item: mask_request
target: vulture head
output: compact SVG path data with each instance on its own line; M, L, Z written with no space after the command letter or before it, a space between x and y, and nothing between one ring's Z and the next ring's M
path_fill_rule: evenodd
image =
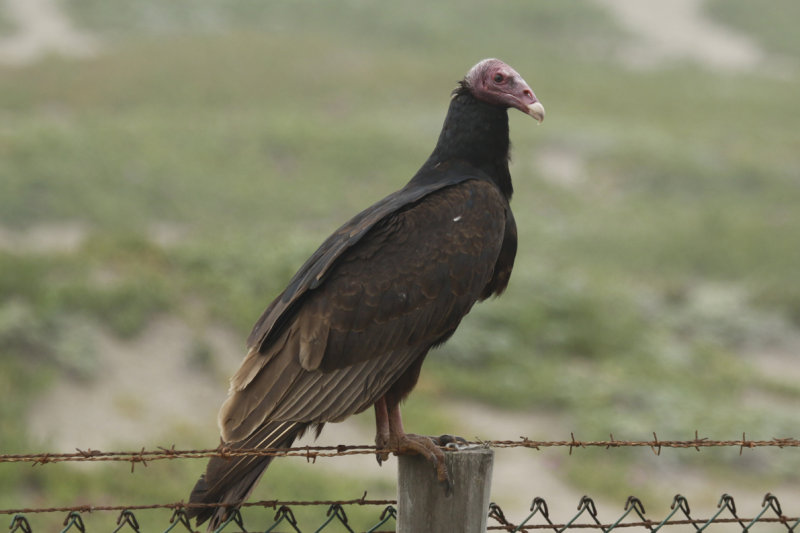
M475 98L489 104L506 108L515 108L531 116L541 123L545 115L545 109L523 78L511 67L499 59L484 59L469 70L462 84L469 89Z

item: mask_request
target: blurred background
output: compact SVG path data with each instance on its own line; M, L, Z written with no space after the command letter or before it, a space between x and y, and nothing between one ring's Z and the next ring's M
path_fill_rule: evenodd
M180 0L1 0L0 5L0 453L217 446L216 413L255 319L321 241L350 216L405 184L433 149L454 85L478 59L499 56L524 76L548 110L542 127L520 113L510 112L519 250L512 282L503 298L478 305L449 343L429 356L419 385L403 411L408 431L486 439L599 440L688 439L699 436L720 439L797 437L800 424L800 37L800 4L792 0L570 1L321 2ZM723 492L733 494L745 514L756 511L768 490L785 502L800 501L800 454L794 449L664 450L658 458L649 449L523 450L497 450L492 498L512 517L524 517L534 496L545 497L555 518L572 515L581 495L590 494L614 515L631 493L642 498L649 514L665 515L676 492L712 509ZM0 508L167 503L186 499L205 462L158 461L131 474L128 464L0 465ZM379 468L371 455L348 459L276 460L252 499L330 499L394 497L395 459ZM371 412L325 429L323 443L368 444L375 438ZM138 516L145 530L167 518L151 511ZM364 528L376 514L354 508L352 521ZM99 514L84 518L92 530L116 517ZM64 516L39 515L36 524L58 524ZM257 521L273 512L247 510Z

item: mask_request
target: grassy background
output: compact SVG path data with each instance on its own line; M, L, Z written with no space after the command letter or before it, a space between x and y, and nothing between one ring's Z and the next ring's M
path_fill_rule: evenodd
M419 393L409 403L408 425L421 432L458 431L458 424L427 408L444 399L476 399L499 409L555 413L580 438L686 438L699 434L719 439L797 436L799 387L793 373L765 372L762 353L791 353L782 363L796 367L800 313L800 183L798 74L719 73L692 64L673 64L647 71L631 71L618 64L612 52L628 37L603 10L589 2L417 3L407 4L174 1L117 2L76 0L63 5L76 24L102 39L103 53L86 61L52 57L25 67L0 67L0 228L24 237L31 228L75 225L86 232L77 249L34 249L25 245L0 247L0 451L41 451L27 431L26 414L33 401L60 380L101 381L90 328L100 328L124 339L136 339L152 321L175 314L198 331L220 324L244 338L254 320L318 243L349 216L404 184L433 147L453 85L478 58L501 56L526 77L549 111L541 129L521 114L512 114L514 208L520 231L520 249L512 282L504 298L475 308L452 341L428 359ZM131 477L127 465L89 469L0 467L0 507L149 502L184 499L202 466L184 461L154 465ZM726 484L771 485L797 481L797 453L739 455L709 450L697 455L671 454L655 466L645 453L579 453L564 464L563 477L579 490L625 498L629 493L662 495L673 490L636 472L687 468ZM707 14L750 35L767 50L798 59L793 2L776 2L754 17L750 3L711 1ZM359 497L363 488L358 475L327 475L285 460L273 467L258 494L265 499ZM206 447L216 442L208 427L174 430L171 444ZM555 153L577 167L575 180L557 181L540 162ZM164 243L158 237L160 227L177 228L180 238ZM369 495L392 495L392 487L378 484ZM14 25L4 18L0 32L11 35ZM210 348L199 345L198 366ZM374 515L353 513L366 525Z

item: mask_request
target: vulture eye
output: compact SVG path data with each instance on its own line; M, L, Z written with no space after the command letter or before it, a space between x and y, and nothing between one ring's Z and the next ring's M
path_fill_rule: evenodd
M502 74L498 73L494 75L494 81L498 83L502 82L504 80L504 76Z

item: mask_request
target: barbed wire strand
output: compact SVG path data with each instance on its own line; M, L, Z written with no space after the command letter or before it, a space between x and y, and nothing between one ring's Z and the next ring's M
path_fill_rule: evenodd
M559 533L567 529L594 528L607 533L618 528L643 527L654 533L666 525L691 525L698 531L703 531L709 524L736 523L746 531L756 523L781 523L792 533L800 526L800 519L783 516L779 501L768 493L762 503L762 511L752 518L738 517L733 498L726 494L720 499L717 512L709 519L692 518L685 498L677 494L666 518L657 523L646 518L643 505L639 499L631 496L626 503L624 513L613 523L600 523L593 499L584 496L578 506L578 513L565 523L556 524L551 521L545 500L541 498L534 499L529 515L518 524L510 523L499 506L492 504L487 515L499 523L487 529L515 532L550 528ZM307 446L287 448L234 449L223 446L213 449L177 450L174 445L168 448L160 447L154 450L124 451L77 450L69 453L0 454L0 463L30 463L34 466L69 461L115 461L130 462L132 471L137 463L146 466L149 461L165 459L256 456L298 456L314 463L318 457L332 457L382 452L395 453L394 449L379 450L370 445ZM538 441L522 437L517 440L478 440L467 444L493 448L526 448L539 450L543 448L566 447L571 455L576 448L597 448L648 447L658 456L664 448L699 450L711 447L736 447L741 455L744 449L771 447L781 448L800 447L800 440L793 438L775 438L767 440L749 440L743 432L741 440L714 440L699 437L697 431L691 440L660 440L655 432L652 440L628 441L616 440L612 433L609 440L580 441L571 432L570 440L552 441ZM64 532L73 528L85 532L81 514L102 511L120 511L116 532L126 527L138 532L138 523L134 511L173 509L168 532L180 524L190 531L187 510L197 507L219 507L224 504L190 504L182 501L163 504L54 507L44 508L0 509L0 514L14 515L9 529L13 532L32 533L25 514L68 512ZM368 500L366 491L361 498L345 500L286 501L270 500L243 503L242 508L257 507L277 509L273 525L265 531L271 531L283 522L300 532L290 506L327 506L326 521L314 531L320 531L335 522L352 531L342 505L385 505L381 521L368 531L372 532L395 516L395 500ZM232 520L244 531L241 515L237 510L217 531L223 530ZM623 522L632 512L638 516L639 521ZM529 524L537 515L544 519L545 524ZM578 523L580 516L588 516L592 522ZM686 518L672 519L680 511ZM720 517L727 510L733 518ZM774 516L763 516L772 509Z
M224 446L211 449L199 449L177 450L174 445L168 448L160 447L154 450L124 451L114 451L106 452L90 449L67 453L0 454L0 463L28 462L37 465L70 461L111 461L130 462L133 466L140 464L146 466L148 462L157 460L183 458L201 459L214 457L231 458L246 456L303 457L313 463L317 458L380 453L396 453L396 449L377 449L372 445L309 446L282 448L245 448L235 449ZM695 435L692 440L660 440L654 432L653 440L626 441L616 440L610 434L610 440L583 441L576 439L572 433L570 440L552 441L539 441L521 437L517 440L478 440L466 443L491 448L526 448L539 450L543 448L566 447L571 455L576 448L597 448L648 447L658 456L664 448L687 449L693 448L699 451L703 448L718 447L739 448L740 455L745 448L750 449L766 447L784 448L791 447L800 447L800 438L774 438L767 440L748 440L744 434L740 440L713 440Z

